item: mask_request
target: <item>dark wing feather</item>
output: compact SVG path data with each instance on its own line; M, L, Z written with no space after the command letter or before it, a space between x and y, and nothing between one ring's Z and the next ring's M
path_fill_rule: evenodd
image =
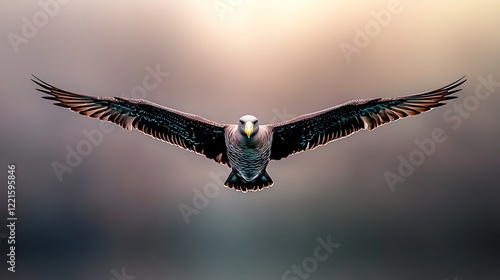
M273 135L270 159L277 160L293 154L314 148L344 137L363 129L372 130L384 124L409 116L416 115L445 104L440 102L457 97L450 95L462 89L455 89L467 80L462 78L445 87L425 93L396 98L383 98L355 100L327 109L313 113L300 116L294 119L281 123L270 125L273 129Z
M96 97L77 94L63 90L46 83L34 76L32 81L42 88L36 90L51 95L42 97L46 99L58 101L55 105L66 108L83 115L117 124L128 130L135 129L158 139L203 155L220 163L229 165L226 152L224 131L225 126L205 119L198 116L171 109L145 100L114 97Z

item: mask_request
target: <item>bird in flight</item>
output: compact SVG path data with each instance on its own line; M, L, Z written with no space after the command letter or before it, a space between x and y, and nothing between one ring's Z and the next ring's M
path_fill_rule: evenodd
M205 156L233 169L223 185L242 192L262 190L273 185L273 181L266 171L269 160L280 160L293 154L313 149L350 135L362 129L371 130L390 122L409 116L417 115L443 105L443 101L456 98L453 94L461 90L457 88L466 81L465 76L447 86L427 92L403 97L389 98L380 98L353 100L333 107L300 116L290 120L275 124L260 125L258 119L251 115L243 115L236 124L220 124L195 115L168 108L143 99L130 99L118 97L97 97L74 93L53 86L33 76L32 81L39 86L37 90L48 95L42 98L58 101L54 104L86 116L115 123L127 130L136 129L155 138Z

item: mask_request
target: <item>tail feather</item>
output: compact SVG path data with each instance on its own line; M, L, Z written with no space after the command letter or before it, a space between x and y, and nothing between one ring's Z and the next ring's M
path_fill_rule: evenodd
M272 186L273 182L270 176L269 176L265 170L259 177L252 181L247 181L242 178L236 173L232 171L224 184L226 186L245 193L248 191L259 191L265 188Z

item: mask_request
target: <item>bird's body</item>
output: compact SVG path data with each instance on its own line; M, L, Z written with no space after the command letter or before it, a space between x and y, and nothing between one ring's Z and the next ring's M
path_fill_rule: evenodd
M96 97L78 94L63 90L46 83L35 77L34 82L41 87L40 91L49 95L42 98L58 101L54 104L91 117L117 124L128 130L136 129L155 138L200 154L230 167L232 170L224 185L243 192L261 190L272 185L273 181L267 173L266 169L270 160L279 160L299 152L313 149L350 135L362 129L372 130L384 124L409 116L415 115L443 105L442 101L457 98L450 95L459 91L458 87L466 81L462 78L447 86L429 92L396 98L379 98L350 101L324 110L300 116L291 120L275 124L259 125L257 118L251 115L242 116L237 125L222 125L192 114L185 113L144 100L113 97Z
M255 187L262 184L256 180L260 179L265 172L267 166L270 160L272 137L272 131L266 126L260 126L258 131L254 135L249 137L241 133L241 131L237 126L231 125L226 128L226 139L227 155L229 164L232 168L232 172L235 178L233 179L240 178L247 182L254 182ZM236 188L238 186L229 180L225 183L229 186L232 185ZM248 117L252 117L256 120L252 115ZM230 180L233 176L229 176Z

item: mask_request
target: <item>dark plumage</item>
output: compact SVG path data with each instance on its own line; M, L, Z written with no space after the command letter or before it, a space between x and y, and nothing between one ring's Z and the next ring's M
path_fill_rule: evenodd
M247 114L240 119L238 125L222 125L192 114L182 112L139 99L134 99L86 96L62 90L34 77L33 81L40 87L38 91L49 94L43 98L59 102L54 104L90 117L112 122L128 130L136 129L155 138L200 154L232 168L232 171L225 183L228 187L245 192L251 190L261 190L272 185L273 181L267 173L266 168L270 160L279 160L293 154L312 149L350 135L362 129L372 130L384 124L409 116L416 115L443 105L442 101L457 98L451 94L461 90L456 88L466 81L463 77L447 86L429 92L403 97L354 100L331 108L300 116L291 120L276 124L260 125L256 117Z

